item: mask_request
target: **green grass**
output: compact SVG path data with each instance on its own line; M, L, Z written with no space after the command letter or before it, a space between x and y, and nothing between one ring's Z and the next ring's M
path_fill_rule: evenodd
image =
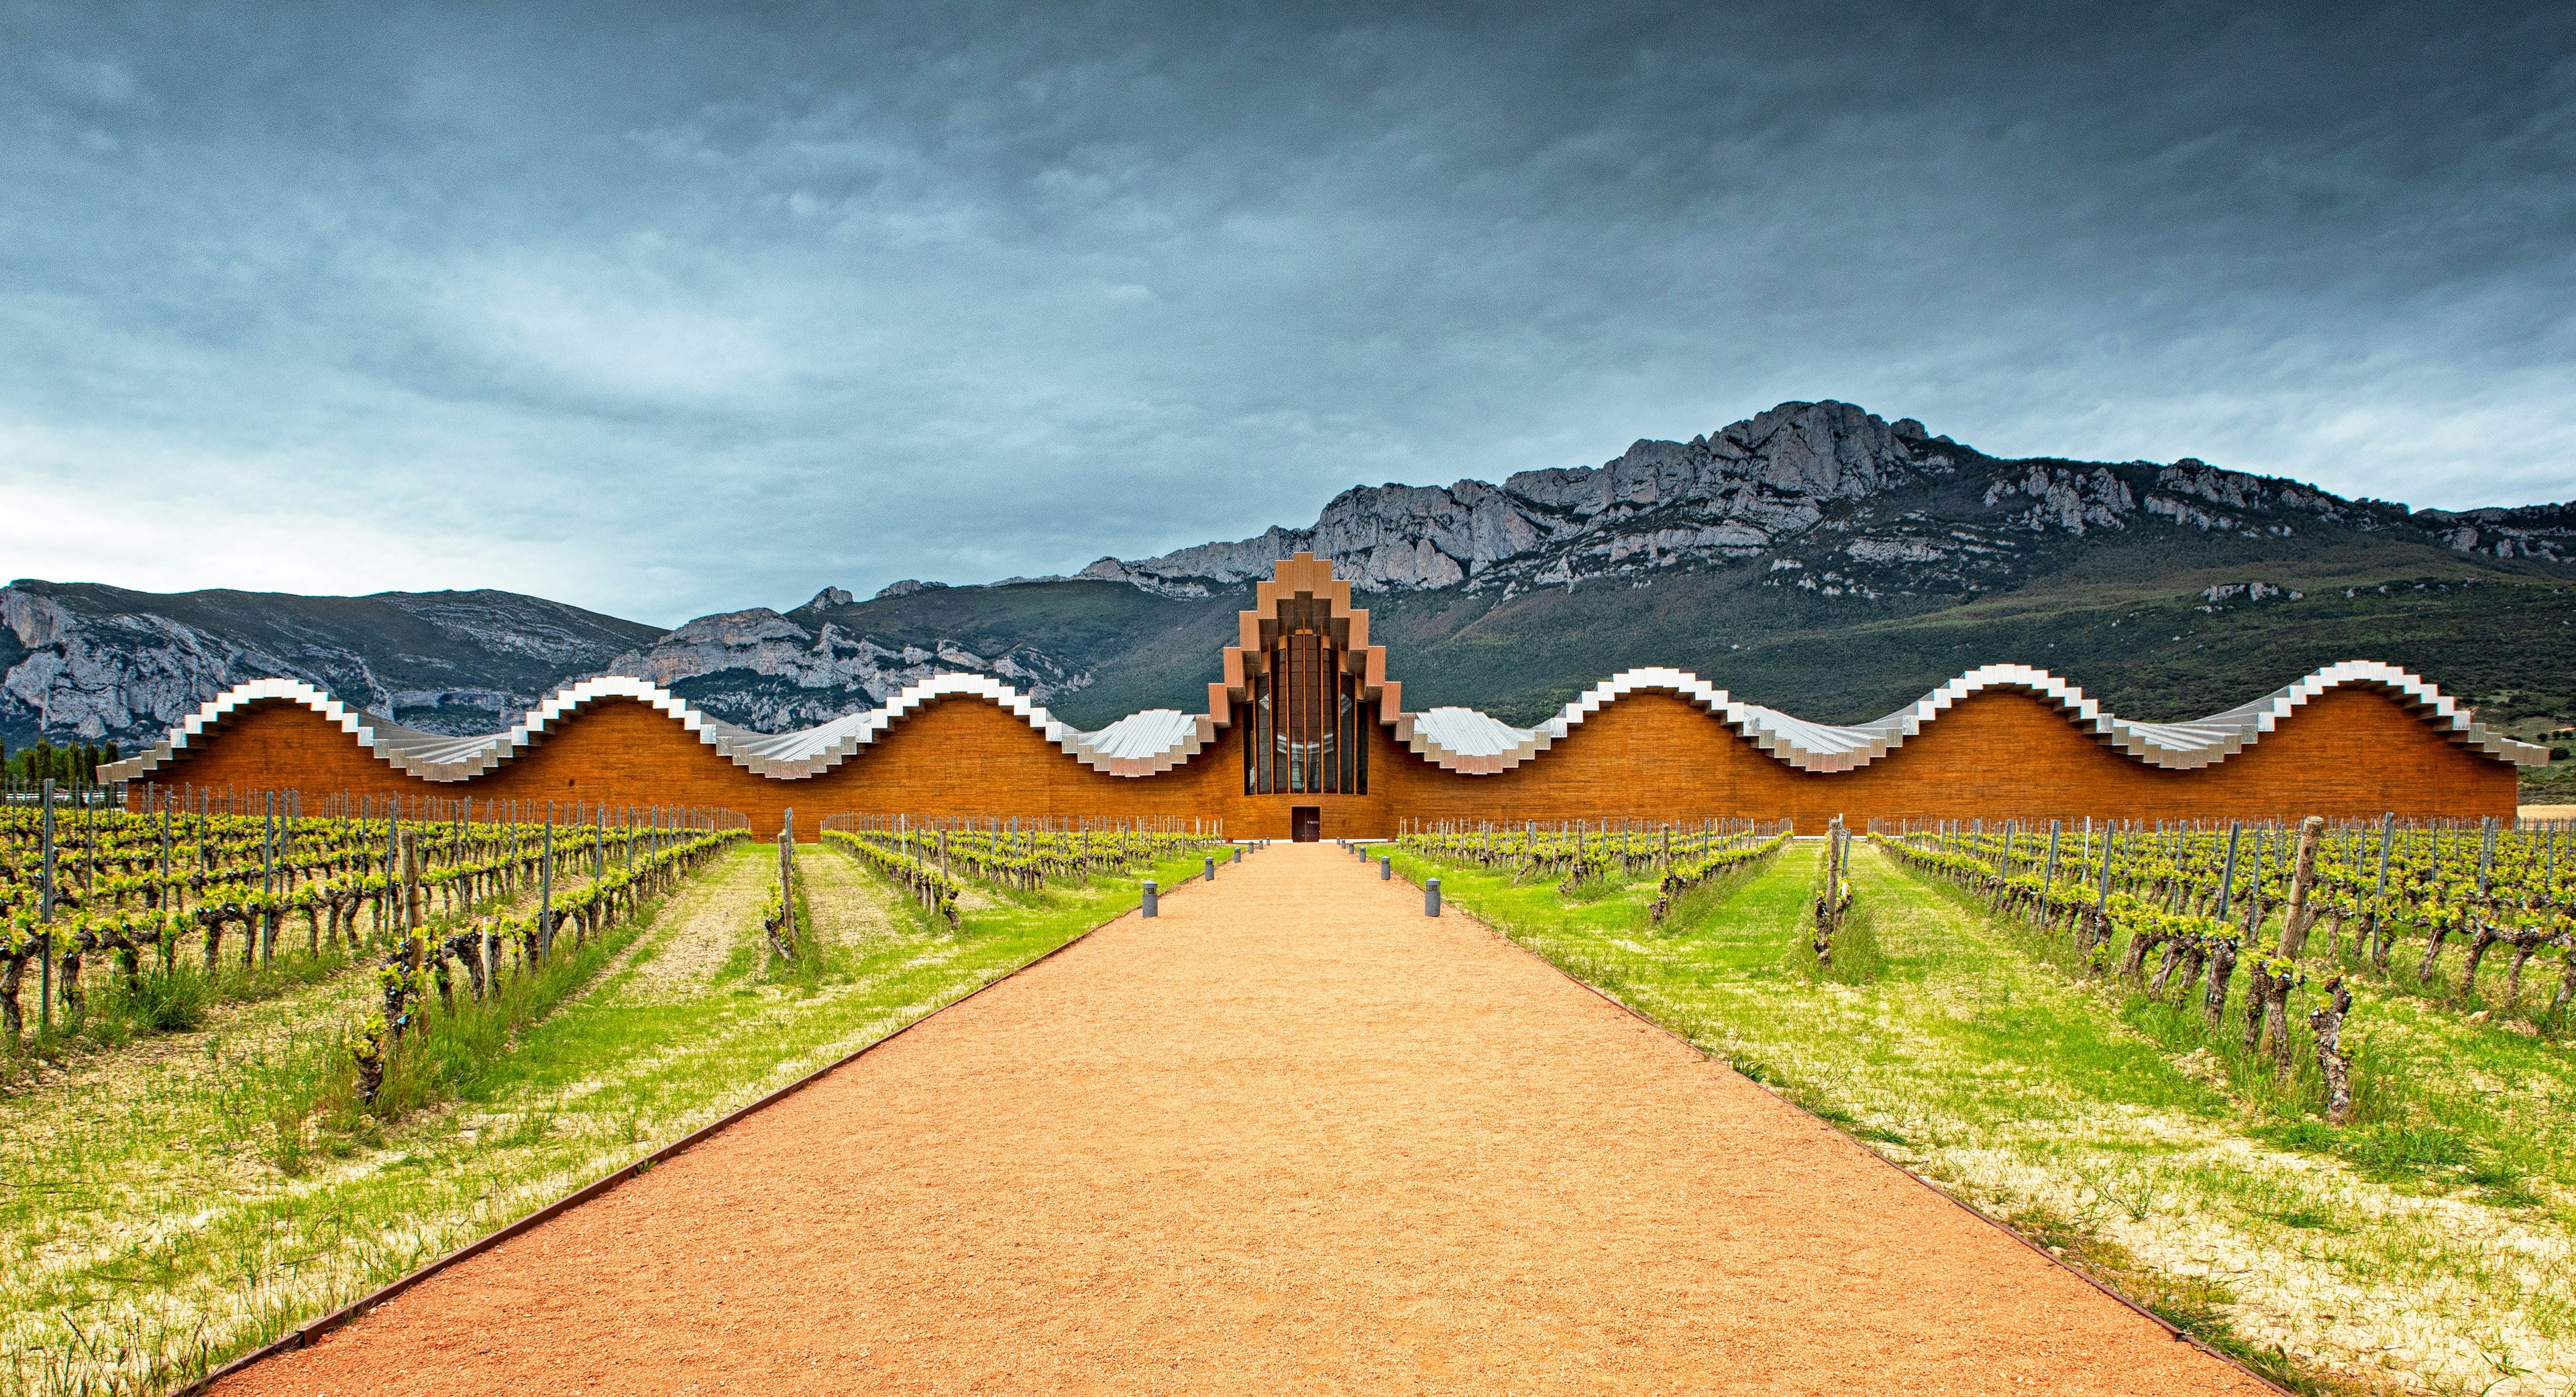
M148 951L140 956L137 979L129 985L112 952L87 956L82 976L86 1002L76 1017L59 1003L49 1024L37 1012L40 981L33 965L26 973L21 995L26 1011L27 1037L15 1043L0 1040L0 1086L29 1083L44 1069L58 1070L92 1053L118 1051L142 1038L203 1029L220 1006L260 1003L303 992L337 978L358 964L373 964L391 938L375 926L373 911L360 911L357 924L363 945L353 950L343 943L309 950L311 933L300 915L290 914L280 923L273 959L246 965L241 961L242 930L229 930L216 971L206 974L196 934L182 936L169 965ZM462 918L533 903L536 889L531 885L485 898L464 912L434 912L431 924L443 927Z
M2351 1392L2402 1379L2435 1391L2564 1392L2576 1383L2576 1071L2564 1049L2415 996L2361 988L2346 1036L2357 1058L2357 1122L2340 1130L2319 1121L2316 1066L2303 1056L2286 1079L2236 1045L2234 1026L2212 1036L2199 1016L2085 976L2072 954L1949 887L1910 876L1872 848L1854 852L1855 907L1829 976L1814 967L1805 918L1820 876L1821 848L1805 843L1717 898L1683 908L1659 931L1631 912L1641 888L1574 906L1542 887L1398 857L1410 877L1436 872L1454 903L1909 1168L2020 1226L2166 1317L2292 1387Z
M359 957L333 946L317 954L283 948L271 963L243 967L236 954L226 954L211 977L191 957L195 947L183 944L178 966L165 969L146 956L136 982L130 987L110 954L87 957L82 976L86 1003L76 1017L58 1003L49 1025L38 1016L39 977L31 964L22 987L28 1036L14 1044L0 1041L0 1083L21 1084L32 1080L40 1066L54 1070L88 1052L118 1050L142 1037L201 1029L219 1005L260 1003L299 992L339 976Z
M738 848L677 893L650 927L612 935L562 962L563 979L434 1030L417 1064L430 1106L392 1119L330 1110L347 1068L341 1039L368 1008L368 977L349 975L294 996L221 1010L205 1033L160 1039L92 1062L70 1081L0 1103L0 1393L157 1392L184 1382L1008 973L1137 902L1135 879L996 899L953 934L882 907L864 934L829 941L809 930L796 963L776 963L758 930L758 895L775 868L767 847ZM664 975L690 927L721 936L701 975ZM1196 856L1160 869L1169 886L1196 869ZM808 846L807 861L840 856Z

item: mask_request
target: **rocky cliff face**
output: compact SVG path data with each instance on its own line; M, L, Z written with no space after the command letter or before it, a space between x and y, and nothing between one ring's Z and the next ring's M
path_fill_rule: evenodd
M2188 459L2169 465L1994 460L1904 418L1891 423L1848 403L1790 403L1687 442L1641 440L1604 466L1515 473L1498 486L1468 479L1445 488L1392 485L1351 489L1328 503L1315 525L1131 562L1106 557L1079 574L1177 596L1202 596L1268 575L1272 560L1303 549L1332 560L1365 592L1437 589L1511 592L1688 566L1773 560L1808 586L1914 594L1976 591L2012 580L2019 560L2055 553L2097 531L2123 531L2156 519L2206 532L2288 532L2304 521L2369 529L2406 517L2401 507L2348 501L2292 483L2225 471ZM2478 535L2537 550L2536 523L2478 520L2456 531L2472 547Z
M404 725L453 734L494 730L556 685L596 672L617 654L656 634L654 629L539 599L501 592L391 593L357 599L226 592L155 595L102 586L22 580L0 590L0 732L15 746L41 735L56 741L149 743L231 685L261 676L303 679Z
M986 658L949 639L888 644L820 616L855 604L849 591L828 587L798 611L811 625L760 607L700 618L610 662L608 672L642 677L672 690L720 719L767 732L789 731L876 706L906 686L942 673L971 672L995 675L1043 703L1085 686L1090 678L1025 645ZM929 589L917 582L888 587L879 598L907 596Z
M2485 554L2500 558L2536 558L2558 563L2576 559L2576 502L2455 512L2429 510L2416 513L2412 521L2437 533L2455 551Z

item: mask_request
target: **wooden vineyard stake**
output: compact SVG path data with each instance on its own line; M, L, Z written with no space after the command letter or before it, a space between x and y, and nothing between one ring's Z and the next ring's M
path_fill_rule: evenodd
M793 960L795 953L795 873L793 832L793 812L791 807L783 813L782 825L776 840L778 875L774 901L766 911L764 925L773 953L782 959Z
M54 778L45 778L41 788L41 858L40 923L46 928L40 935L39 963L40 971L39 1032L41 1036L51 1026L53 937L51 927L55 897L56 849L55 840Z
M2049 895L2058 863L2062 821L2052 818L2039 900L2039 906L2043 919L2046 915Z
M416 828L398 833L397 840L400 851L401 885L401 933L407 937L412 936L423 924L421 876L423 871L423 856L419 844L419 834Z
M261 891L264 899L273 897L275 890L277 839L277 800L274 792L263 793L264 803ZM264 966L273 964L277 917L273 903L262 907L259 927L260 963Z
M1848 833L1842 815L1836 815L1828 826L1825 888L1813 911L1812 943L1819 966L1831 966L1833 939L1848 911L1851 900L1847 877Z
M2321 816L2311 816L2302 821L2285 913L2285 926L2275 952L2275 963L2298 961L2317 916L2309 903L2316 872L2316 857L2325 822ZM2286 1070L2289 1056L2287 1010L2288 976L2276 973L2267 980L2263 1012L2263 1037Z
M554 863L553 839L555 813L554 802L548 801L542 835L540 881L540 906L537 928L540 959L550 958L554 928L552 895Z
M2115 852L2115 831L2106 829L2103 838L2103 853L2095 902L2090 922L2082 929L2083 942L2077 947L2078 951L2089 956L2094 945L2106 943L2110 934L2108 919L2108 905ZM2095 973L2099 973L2100 967L2097 963Z

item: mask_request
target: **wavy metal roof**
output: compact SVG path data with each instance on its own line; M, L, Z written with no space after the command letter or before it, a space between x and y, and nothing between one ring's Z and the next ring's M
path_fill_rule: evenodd
M1610 704L1638 692L1671 692L1708 711L1771 756L1797 769L1824 773L1856 770L1889 754L1959 701L1987 690L2023 690L2058 708L2074 725L2135 760L2162 769L2189 770L2217 763L2254 744L2305 703L2342 685L2375 686L2406 704L2449 739L2495 759L2529 766L2547 762L2547 749L2510 739L2481 724L2437 687L2400 668L2355 660L2326 667L2254 702L2189 723L2149 724L2120 719L2062 679L2028 666L1990 665L1955 678L1908 706L1870 723L1840 726L1807 722L1772 708L1740 702L1689 672L1660 668L1628 670L1592 688L1545 724L1521 730L1474 709L1447 706L1396 717L1395 739L1437 766L1469 776L1499 773L1528 761ZM205 704L150 750L101 769L104 780L140 780L196 744L228 715L259 701L297 702L330 720L395 769L432 782L463 782L498 768L586 705L611 699L643 701L752 774L782 780L810 778L831 770L926 705L951 696L987 699L1024 721L1065 753L1097 771L1142 778L1183 765L1214 740L1217 717L1158 708L1133 714L1097 731L1076 730L1004 683L983 675L949 674L905 688L883 707L794 732L768 735L714 719L658 685L630 677L596 677L557 691L505 732L464 738L425 733L366 714L299 680L265 679L246 682Z
M1405 716L1396 723L1396 739L1437 766L1469 774L1490 774L1514 768L1563 738L1588 717L1631 692L1669 691L1710 712L1771 756L1801 771L1853 771L1885 757L1961 700L1986 690L2022 690L2060 709L2073 724L2131 758L2161 769L2188 770L2215 764L2245 749L2310 700L2339 686L2364 685L2387 691L2451 739L2489 757L2522 765L2545 764L2547 749L2506 737L2480 723L2436 686L2403 669L2370 660L2329 665L2261 699L2190 723L2150 724L2118 718L2070 682L2028 665L1992 665L1973 670L1938 687L1914 703L1871 722L1846 727L1809 722L1768 707L1741 702L1689 672L1654 667L1627 671L1592 688L1549 721L1531 729L1513 729L1473 709L1437 709Z
M463 782L496 769L587 705L610 699L637 700L666 714L724 757L753 774L780 780L817 776L838 765L926 704L955 695L986 699L1009 711L1075 759L1111 775L1146 777L1187 761L1214 739L1213 721L1166 709L1134 714L1095 733L1075 730L1009 686L984 675L947 674L907 687L882 707L790 733L765 734L713 718L655 683L617 675L582 681L552 694L506 732L457 738L406 728L343 703L325 691L298 680L262 679L241 684L205 704L148 751L100 769L104 780L140 780L198 742L229 715L256 702L281 701L301 704L341 727L363 748L405 774L436 782Z

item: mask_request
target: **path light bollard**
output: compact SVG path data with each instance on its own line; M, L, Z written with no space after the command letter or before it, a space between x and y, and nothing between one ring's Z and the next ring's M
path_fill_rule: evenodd
M1244 851L1242 847L1238 846L1232 850L1231 862L1239 864L1242 860L1244 855Z
M1441 904L1440 881L1437 877L1426 880L1425 887L1425 916L1435 918L1441 916Z
M1379 860L1381 881L1391 881L1391 856L1381 856Z
M1208 881L1212 881L1216 875L1216 861L1212 854L1204 857L1203 864L1203 878Z
M1143 883L1142 898L1142 916L1146 918L1154 918L1158 916L1158 890L1156 880L1146 879Z

